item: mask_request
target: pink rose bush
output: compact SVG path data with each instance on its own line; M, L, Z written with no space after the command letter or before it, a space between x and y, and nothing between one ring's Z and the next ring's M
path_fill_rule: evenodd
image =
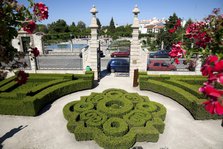
M203 103L205 110L212 114L223 115L223 90L215 87L218 83L222 88L223 82L223 56L221 55L223 52L221 52L223 45L222 39L223 21L223 15L218 15L220 9L213 9L213 15L211 15L203 21L194 23L188 25L185 32L186 37L190 39L195 43L198 48L202 49L202 51L207 51L207 48L209 48L209 56L204 60L204 64L202 65L201 72L203 76L207 77L207 80L202 87L198 90L206 96L208 100ZM180 64L178 59L184 57L187 51L182 48L183 42L179 42L172 45L172 49L169 53L170 57L173 58L175 63ZM167 31L170 33L174 33L178 28L180 26L180 22L177 21L173 28ZM216 53L220 53L217 57Z

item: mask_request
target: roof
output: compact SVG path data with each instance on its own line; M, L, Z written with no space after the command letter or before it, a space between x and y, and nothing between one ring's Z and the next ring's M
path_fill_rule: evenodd
M149 25L145 26L145 28L151 29L155 27L155 25Z

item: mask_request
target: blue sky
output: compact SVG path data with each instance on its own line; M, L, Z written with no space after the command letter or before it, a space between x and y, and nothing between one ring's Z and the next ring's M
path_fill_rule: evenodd
M175 12L178 17L186 19L191 18L194 20L200 20L209 15L214 8L221 8L223 13L223 0L34 0L37 2L42 2L46 4L49 8L49 16L48 20L40 22L46 24L51 23L60 19L64 19L70 25L72 21L76 23L81 20L81 21L85 22L87 26L91 24L90 23L91 15L89 11L94 4L98 11L97 17L99 18L102 25L108 25L112 16L116 24L120 25L131 24L133 20L132 10L136 3L140 9L139 20L146 19L150 19L154 17L159 18L167 18ZM27 0L18 0L19 3L24 3L27 7Z

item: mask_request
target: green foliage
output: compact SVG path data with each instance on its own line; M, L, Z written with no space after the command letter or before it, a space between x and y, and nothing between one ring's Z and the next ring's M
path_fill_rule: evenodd
M108 32L111 33L115 32L115 25L113 17L112 17L110 21L109 28L108 27Z
M159 138L159 133L163 133L164 127L165 126L164 122L166 114L166 108L160 104L155 102L151 102L148 97L138 95L137 93L129 93L123 90L119 89L110 89L103 91L103 93L93 93L89 96L83 96L80 101L74 101L69 103L64 107L63 112L64 116L68 121L67 128L69 132L74 133L76 140L79 141L95 140L99 146L109 149L125 149L130 148L137 142L141 142L145 141L150 142L157 142Z
M1 15L0 28L0 62L3 62L8 63L14 59L16 56L16 58L19 56L17 51L12 45L11 40L15 38L17 35L18 34L17 29L22 27L23 23L21 22L27 19L31 18L31 16L29 11L24 5L20 5L17 1L13 0L7 1L9 0L1 0L0 3L1 7L0 8Z
M169 17L167 21L166 20L165 29L160 31L157 35L157 44L161 46L162 40L164 43L164 47L165 45L164 49L168 49L168 50L173 46L171 45L180 41L182 41L183 37L183 35L184 31L182 27L178 27L178 29L173 33L169 33L168 30L174 28L174 26L179 18L181 21L181 17L180 19L176 14L177 13L173 13L173 15Z
M34 32L39 32L48 33L48 29L46 25L42 24L37 24L37 26Z
M166 96L171 98L176 101L182 105L191 113L194 118L199 120L212 119L217 119L222 118L222 116L214 115L209 114L204 108L202 104L205 100L203 95L198 92L199 86L195 83L201 83L201 80L206 79L201 76L184 76L158 75L149 75L147 76L143 75L139 77L140 90L147 90L159 93Z
M128 49L130 46L130 41L126 40L115 40L109 45L108 49L111 50L123 49L128 50Z
M93 81L94 75L91 73L83 75L77 74L79 75L68 74L62 75L64 74L30 74L28 82L24 85L20 86L14 81L10 78L1 83L2 85L0 88L1 92L0 93L0 114L16 115L20 115L33 116L38 115L39 112L43 107L57 99L63 96L79 90L89 89L93 87Z
M48 24L48 27L49 33L60 33L69 32L68 27L68 26L65 20L61 19L57 20L57 21L50 24Z

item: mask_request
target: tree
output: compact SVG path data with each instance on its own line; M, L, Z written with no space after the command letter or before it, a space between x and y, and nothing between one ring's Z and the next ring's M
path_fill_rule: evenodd
M86 24L82 21L79 21L77 25L78 31L79 29L82 33L86 28Z
M77 32L77 28L74 22L73 21L69 27L69 31L75 33L73 32Z
M48 29L46 25L42 24L37 24L37 26L35 30L35 32L39 32L48 33Z
M115 31L115 24L113 18L112 16L108 30L109 28L108 32L109 30L109 33L114 33Z
M101 26L102 26L99 19L97 17L97 21L98 29L101 30Z
M65 20L61 19L57 20L57 21L50 24L48 26L49 33L60 33L69 32L69 29L67 28L69 28Z
M171 46L175 43L176 43L181 40L183 39L183 28L181 26L181 19L175 14L177 13L173 13L173 15L169 17L165 24L165 29L160 31L157 35L158 39L157 37L157 42L160 46L163 40L165 47L165 49L170 50ZM176 26L178 26L176 32L175 30Z

